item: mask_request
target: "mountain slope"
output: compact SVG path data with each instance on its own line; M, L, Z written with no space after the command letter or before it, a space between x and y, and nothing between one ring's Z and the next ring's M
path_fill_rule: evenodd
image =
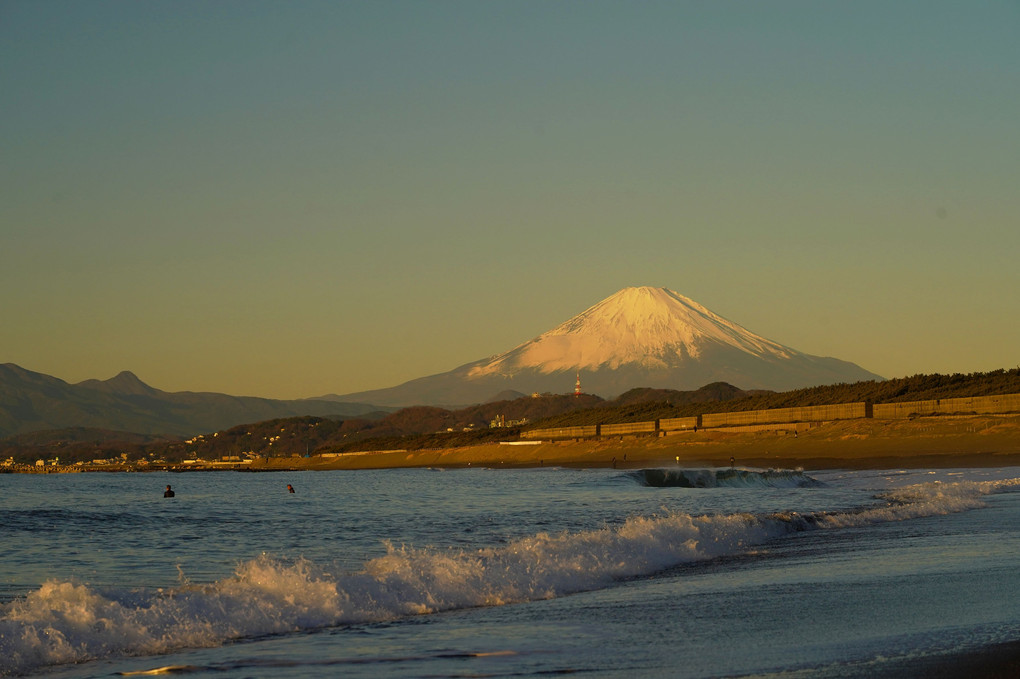
M392 388L351 394L341 398L387 405L449 405L477 403L504 389L531 392L567 393L573 389L576 374L580 373L583 391L609 398L635 387L692 390L713 382L727 382L743 389L787 390L805 386L884 379L850 362L806 354L762 337L714 313L692 300L666 288L629 287L602 301L551 330L504 353L458 367L448 372L417 379Z
M8 363L0 365L0 438L34 431L80 427L150 434L190 435L224 429L238 424L299 415L342 416L361 415L375 408L364 404L309 400L284 401L251 397L238 397L214 393L164 392L147 385L130 372L123 372L108 381L90 380L74 384Z
M789 358L799 352L766 339L722 318L690 299L664 288L641 287L624 289L542 335L473 369L470 374L474 377L492 374L512 374L522 368L536 368L543 372L582 370L617 369L625 365L639 366L651 369L673 368L699 358L704 351L717 347L730 347L758 357Z

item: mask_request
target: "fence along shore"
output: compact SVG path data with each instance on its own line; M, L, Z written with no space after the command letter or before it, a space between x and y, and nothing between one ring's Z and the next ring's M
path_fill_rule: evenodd
M663 436L671 432L690 431L730 427L766 427L859 419L882 419L891 420L942 415L978 415L1020 413L1020 394L948 398L875 404L863 402L716 413L629 423L601 424L528 430L520 434L521 439L536 440L589 439L615 436L631 436L640 435Z

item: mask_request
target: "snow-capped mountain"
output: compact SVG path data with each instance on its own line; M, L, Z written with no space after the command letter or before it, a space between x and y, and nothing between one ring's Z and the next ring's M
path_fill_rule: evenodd
M812 356L764 338L716 314L691 299L665 288L631 287L618 292L553 329L502 354L464 365L446 373L420 378L392 388L352 394L341 398L384 405L462 405L485 401L500 391L570 393L579 372L583 391L610 398L636 386L690 390L721 380L743 389L785 389L883 378L854 364L837 359Z
M665 288L635 287L622 290L555 328L530 341L473 368L469 373L469 378L495 374L511 376L524 368L534 368L544 373L581 370L590 371L605 369L616 370L629 365L652 369L676 368L698 360L706 350L716 346L730 347L758 357L790 358L799 352L761 337L715 314L693 300Z

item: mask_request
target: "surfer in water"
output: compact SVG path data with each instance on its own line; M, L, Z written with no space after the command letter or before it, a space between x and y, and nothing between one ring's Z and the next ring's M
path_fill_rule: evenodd
M167 485L163 497L166 498L171 498L175 497L175 493L172 489L170 485Z
M292 485L288 483L287 488L288 492L291 493L295 493L295 491Z

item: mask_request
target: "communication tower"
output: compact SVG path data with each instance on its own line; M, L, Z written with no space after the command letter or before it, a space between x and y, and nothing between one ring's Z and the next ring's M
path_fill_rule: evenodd
M581 386L579 374L578 370L574 393L575 397L579 397L581 394Z

